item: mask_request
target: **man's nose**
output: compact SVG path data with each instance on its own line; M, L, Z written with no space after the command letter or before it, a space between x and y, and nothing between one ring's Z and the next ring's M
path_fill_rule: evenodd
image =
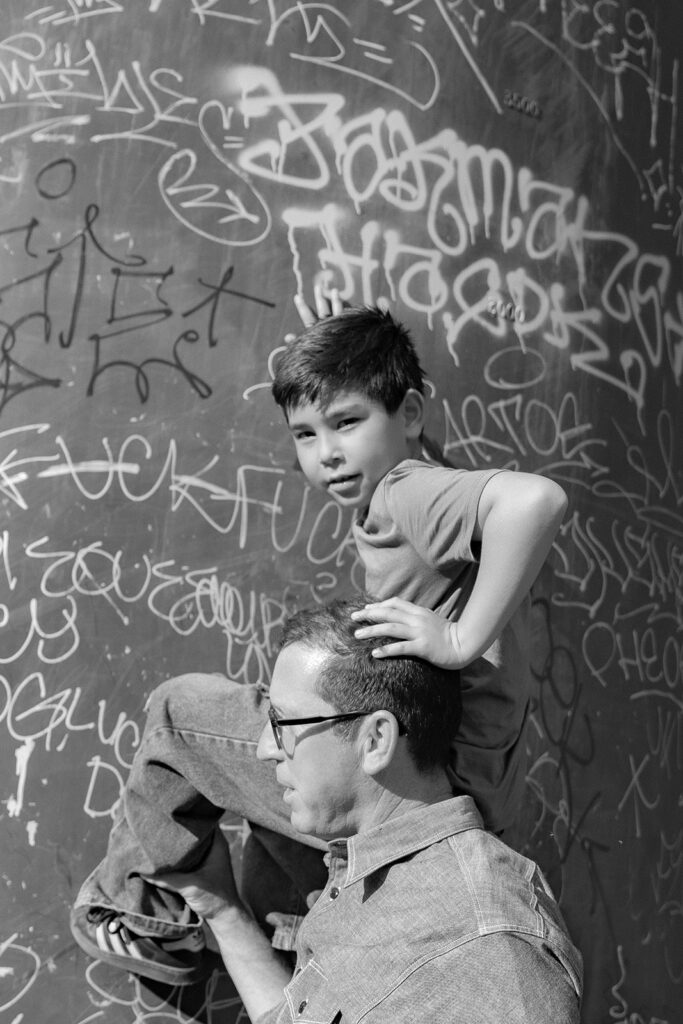
M262 761L273 760L282 760L283 753L276 743L272 728L268 720L264 726L258 740L256 753L257 759Z

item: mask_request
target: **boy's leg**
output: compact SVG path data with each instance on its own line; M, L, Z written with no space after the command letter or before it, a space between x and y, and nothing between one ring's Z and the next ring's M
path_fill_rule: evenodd
M289 838L307 841L291 828L272 765L255 759L257 740L267 719L264 694L257 686L238 685L220 676L191 674L163 683L150 696L146 727L127 782L105 857L81 887L72 916L72 929L79 944L92 955L176 985L196 980L197 955L184 952L183 943L198 925L178 895L157 888L141 876L173 870L188 870L200 864L211 843L215 826L226 809ZM171 952L152 964L158 943ZM155 936L156 944L145 941L135 947L135 936Z

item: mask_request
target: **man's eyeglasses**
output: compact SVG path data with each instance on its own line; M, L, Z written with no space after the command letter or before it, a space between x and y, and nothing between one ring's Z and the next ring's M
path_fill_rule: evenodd
M279 749L291 756L292 751L285 748L282 732L282 726L293 725L315 724L332 721L352 720L372 713L372 710L361 710L326 716L313 716L309 717L284 719L278 717L271 705L268 706L268 716L276 743Z

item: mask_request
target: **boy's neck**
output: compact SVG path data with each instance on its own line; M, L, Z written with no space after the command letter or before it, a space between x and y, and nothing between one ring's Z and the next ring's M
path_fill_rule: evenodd
M408 450L404 457L398 461L386 471L388 475L399 464L406 459L413 459L419 461L431 462L435 461L430 455L429 449L425 450L422 443L421 438L414 441L409 442ZM368 503L365 507L357 509L355 517L356 522L361 526L364 524L372 498L372 494ZM431 447L434 447L433 441Z
M420 460L424 458L422 438L408 439L408 450L405 458Z

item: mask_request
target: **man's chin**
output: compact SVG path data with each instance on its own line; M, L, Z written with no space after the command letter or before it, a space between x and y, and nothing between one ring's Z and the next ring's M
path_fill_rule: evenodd
M306 836L315 836L316 832L310 828L310 823L305 818L305 816L299 815L293 810L290 814L290 823L293 829L301 835Z
M325 842L327 841L326 837L320 835L310 817L304 812L300 811L290 806L290 823L293 829L303 836L308 836L317 838Z

